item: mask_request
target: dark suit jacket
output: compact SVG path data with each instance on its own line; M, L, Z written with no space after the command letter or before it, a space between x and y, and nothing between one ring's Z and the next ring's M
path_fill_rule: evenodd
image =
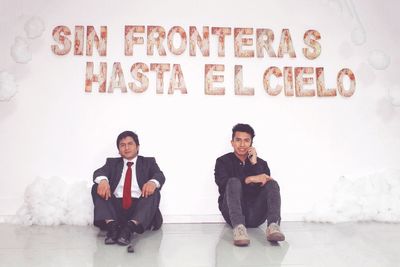
M157 180L160 184L160 190L163 185L165 181L165 177L163 173L158 166L154 157L148 157L138 156L136 164L136 175L138 184L141 190L144 184L148 181L152 179ZM121 178L123 167L123 157L117 158L107 158L105 165L95 171L93 175L93 180L99 176L106 176L109 181L111 192L114 192Z

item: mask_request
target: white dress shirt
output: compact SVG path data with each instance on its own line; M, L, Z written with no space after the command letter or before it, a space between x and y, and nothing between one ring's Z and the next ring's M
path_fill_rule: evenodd
M139 198L141 196L142 192L139 186L137 181L136 170L136 165L137 157L133 158L135 159L129 160L123 158L124 166L122 172L121 178L114 192L113 191L114 196L118 198L122 198L123 196L123 190L127 168L128 170L127 162L133 162L132 169L132 176L131 193L131 197L135 198ZM106 179L108 182L108 178L105 176L97 176L94 181L99 184L101 180ZM155 183L157 188L161 187L160 186L159 182L154 179L149 180Z

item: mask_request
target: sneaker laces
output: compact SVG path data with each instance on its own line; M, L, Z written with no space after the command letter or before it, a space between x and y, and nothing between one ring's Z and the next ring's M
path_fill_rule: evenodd
M245 233L246 233L244 228L243 227L239 227L238 229L238 233L241 235L245 235Z
M280 228L278 224L274 223L271 223L268 228L269 228L269 232L280 232Z
M247 235L246 228L242 225L240 225L235 228L236 232L237 235L240 236L245 236Z

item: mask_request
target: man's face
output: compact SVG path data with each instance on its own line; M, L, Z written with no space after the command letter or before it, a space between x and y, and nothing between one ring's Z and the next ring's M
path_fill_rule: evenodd
M131 160L137 156L139 148L136 144L132 137L128 136L120 140L118 147L120 155L124 158L130 160Z
M248 152L249 146L250 148L252 144L252 140L251 135L245 132L242 132L236 131L234 135L233 139L231 142L235 154L240 157L246 157Z

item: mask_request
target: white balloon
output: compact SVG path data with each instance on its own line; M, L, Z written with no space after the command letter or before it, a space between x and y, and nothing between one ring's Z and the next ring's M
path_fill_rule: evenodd
M368 61L370 65L374 68L378 70L383 70L387 68L390 64L390 57L383 52L384 51L376 50L372 50L368 58Z
M42 19L38 17L32 17L32 18L28 20L25 24L24 28L26 33L29 38L36 38L41 36L45 29L44 23Z
M14 76L5 71L1 71L3 72L0 72L0 101L9 101L17 92L17 85L16 85Z
M400 107L400 85L396 84L388 89L388 92L391 103L393 106Z
M28 43L26 39L19 36L15 38L15 42L11 48L11 55L15 62L20 63L25 63L29 62L32 58L32 55L29 49L29 47Z
M363 28L359 27L356 27L351 33L351 38L352 42L356 45L361 45L365 43L367 38L366 39L366 34Z

